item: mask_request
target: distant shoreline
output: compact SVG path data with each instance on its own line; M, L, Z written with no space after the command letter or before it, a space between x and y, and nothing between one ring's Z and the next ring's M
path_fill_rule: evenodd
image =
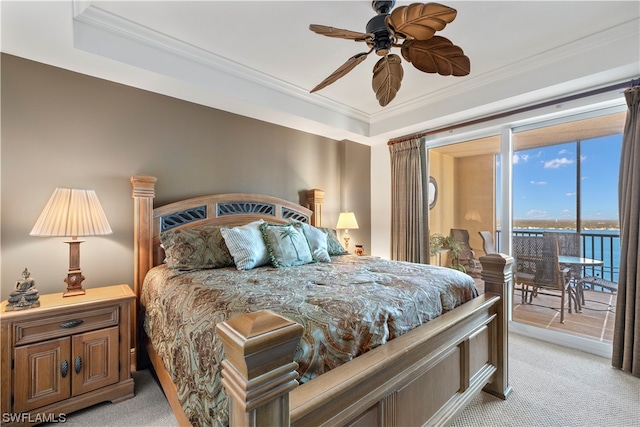
M518 219L514 219L513 229L523 229L572 230L576 230L576 221L572 220L552 220L546 219L542 220ZM619 230L620 226L618 220L582 220L582 230Z

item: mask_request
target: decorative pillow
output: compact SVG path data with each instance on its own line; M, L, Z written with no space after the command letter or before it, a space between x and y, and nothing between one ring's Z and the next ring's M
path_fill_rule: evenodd
M169 230L161 233L160 238L165 251L166 261L168 268L182 270L207 269L225 267L233 265L233 259L220 232L220 227L212 226L203 226L187 229L179 229Z
M260 227L270 258L272 265L279 268L307 264L313 262L309 244L301 227L293 223L287 224L274 224L262 223Z
M253 268L268 264L270 260L268 252L259 226L265 222L262 220L258 220L245 225L231 228L221 227L221 233L238 270L249 270Z
M344 248L337 238L337 234L334 229L319 227L319 229L325 231L327 235L327 246L329 255L333 256L338 255L344 255L348 253Z
M327 243L327 232L319 229L306 223L294 221L294 224L299 225L302 229L306 237L310 247L313 259L320 262L332 262L328 252Z

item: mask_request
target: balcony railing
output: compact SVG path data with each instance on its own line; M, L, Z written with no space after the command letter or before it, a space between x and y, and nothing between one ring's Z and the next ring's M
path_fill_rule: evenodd
M618 230L594 230L581 232L581 245L582 257L600 260L603 260L603 265L583 267L583 276L597 276L614 282L618 281L619 268L620 264L620 235ZM543 236L543 230L517 229L513 229L513 236ZM501 230L496 230L496 248L500 253L500 236Z

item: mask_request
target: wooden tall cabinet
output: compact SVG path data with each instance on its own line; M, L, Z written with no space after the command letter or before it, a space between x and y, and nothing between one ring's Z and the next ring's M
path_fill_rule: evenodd
M42 295L40 299L41 307L18 311L5 312L6 300L0 307L1 343L1 388L2 424L10 425L16 422L31 424L54 420L71 412L102 401L118 402L134 396L134 383L131 377L131 319L135 296L127 284L101 288L87 289L85 295L63 298L61 294Z

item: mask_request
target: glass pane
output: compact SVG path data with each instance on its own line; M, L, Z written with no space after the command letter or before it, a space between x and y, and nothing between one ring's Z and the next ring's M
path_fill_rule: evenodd
M586 275L602 277L617 283L620 260L620 251L618 199L618 183L620 159L622 140L622 134L581 141L581 205L583 246L582 251L586 257L604 261L604 265L599 268L589 268L584 270Z
M577 181L576 142L561 144L549 145L518 151L514 150L513 163L513 218L514 229L528 230L535 229L557 229L576 230L577 207L576 202Z
M622 138L621 134L581 141L581 198L582 202L581 209L583 230L598 229L619 230L618 203L618 179Z
M570 245L578 254L566 253L566 261L577 267L571 269L572 281L567 282L567 292L539 293L529 301L522 298L522 283L517 284L513 308L513 317L515 321L567 333L578 333L582 336L602 341L611 341L611 314L615 311L616 295L595 286L585 288L580 308L573 304L574 311L570 311L572 286L576 286L581 276L594 276L616 281L619 261L618 179L624 112L610 115L541 127L514 134L512 183L514 234L542 236L545 231L566 232L557 236L566 242L575 241L576 232L580 248ZM584 262L584 257L595 261L588 266ZM566 298L564 306L559 303L562 293ZM565 323L559 322L563 312Z
M495 181L495 158L500 148L499 135L429 149L429 175L437 184L437 197L429 213L429 235L451 236L455 230L461 230L464 237L468 234L468 247L474 252L466 251L460 258L460 262L469 274L479 273L478 258L483 255L483 242L478 231L488 231L495 234L495 208L496 204ZM448 251L435 251L430 263L451 267L458 267Z

